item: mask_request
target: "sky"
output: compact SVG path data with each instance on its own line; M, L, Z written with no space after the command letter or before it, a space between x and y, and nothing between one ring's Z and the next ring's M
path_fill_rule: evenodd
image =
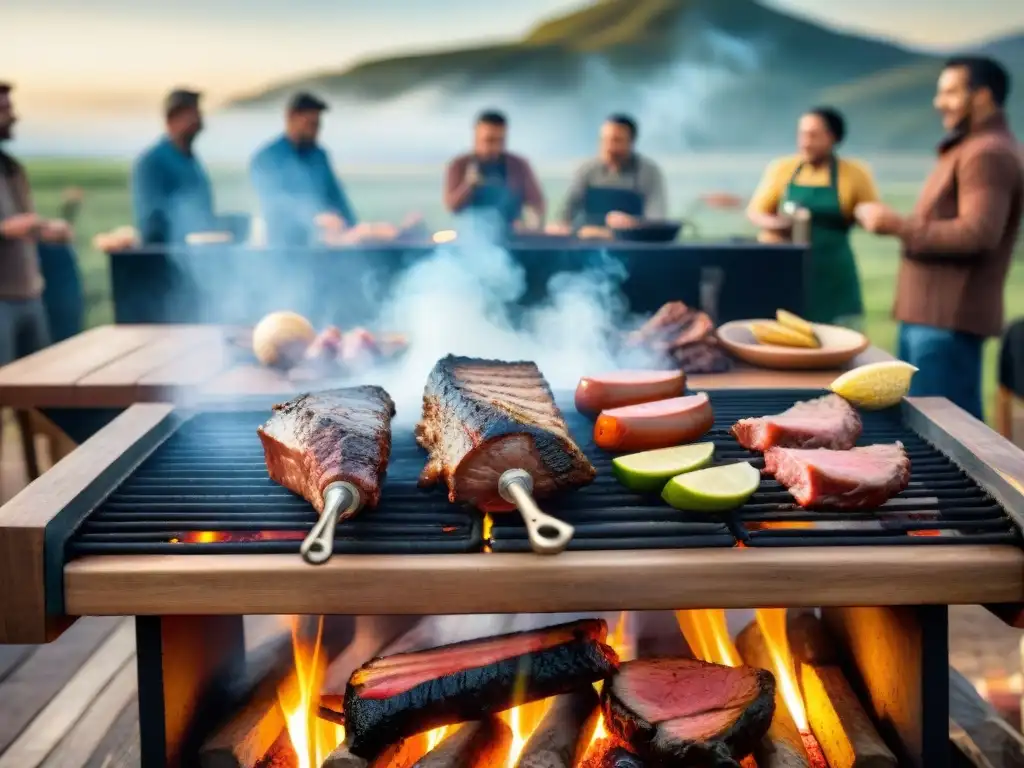
M335 70L365 58L394 52L448 47L520 36L539 20L580 6L582 0L517 0L513 4L473 0L157 0L0 0L0 24L5 30L0 52L0 78L16 82L20 107L31 110L154 107L163 91L180 84L201 87L212 103L297 74L326 69ZM951 48L1024 28L1024 3L1020 0L762 0L768 4L837 26L924 47Z

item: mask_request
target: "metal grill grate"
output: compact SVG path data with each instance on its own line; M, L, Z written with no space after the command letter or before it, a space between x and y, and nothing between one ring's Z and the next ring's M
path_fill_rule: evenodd
M299 544L316 519L309 504L269 479L256 429L266 418L266 411L233 413L204 413L189 420L145 461L82 525L69 544L69 555L161 553L298 553ZM452 506L443 495L422 493L415 485L424 461L411 435L396 434L381 506L338 525L334 545L336 553L389 554L428 554L470 552L482 549L482 525L479 514Z
M1019 533L999 505L954 463L901 422L899 410L864 414L863 444L902 441L911 455L911 487L876 511L851 513L802 512L784 489L769 478L745 507L729 515L702 515L671 510L657 496L647 497L628 492L611 477L611 456L596 449L591 440L592 422L575 413L569 400L563 409L571 430L598 469L598 480L587 488L541 505L577 528L570 550L769 546L817 546L1018 543ZM314 520L309 504L269 480L255 430L267 414L264 410L239 413L203 413L188 420L88 517L68 544L68 555L168 553L295 553ZM336 552L414 554L476 552L484 549L481 515L449 504L441 490L422 491L415 485L425 457L409 433L396 433L381 506L337 527ZM716 443L716 463L748 460L760 468L764 459L741 448L727 431L740 418L780 412L797 401L819 395L813 391L725 390L711 393L716 420L708 439ZM494 552L529 551L526 532L517 513L494 515L489 544Z
M764 479L759 490L741 510L725 515L688 515L668 509L657 497L647 498L626 493L610 476L610 457L594 447L591 439L592 423L569 407L563 409L572 432L597 466L600 477L595 485L562 502L544 504L544 510L577 525L577 535L569 549L722 546L719 526L728 528L742 546L825 546L1019 543L1019 532L998 504L947 457L902 423L899 409L862 414L864 428L860 445L902 441L911 459L912 476L909 488L877 510L844 513L810 512L799 509L785 489L772 479ZM749 461L760 469L764 466L763 456L745 451L728 432L738 419L782 412L796 403L825 393L805 390L723 390L710 393L715 415L714 429L703 439L715 442L715 464ZM515 516L503 516L495 522L492 535L494 551L526 551L528 546L525 529ZM621 538L611 530L617 526L624 531ZM601 500L602 505L588 505L588 499Z

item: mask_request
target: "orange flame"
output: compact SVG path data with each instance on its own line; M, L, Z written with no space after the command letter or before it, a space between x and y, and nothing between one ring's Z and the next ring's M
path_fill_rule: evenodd
M621 663L635 658L636 646L634 633L630 623L631 613L622 611L606 643L614 649ZM603 714L598 711L594 729L587 747L582 752L581 763L585 763L589 755L599 747L600 743L612 737L606 728ZM599 695L602 691L603 681L593 684Z
M702 610L681 610L676 612L677 622L693 654L700 660L730 666L738 666L740 662L739 655L732 642L727 624L725 611L721 609L706 609Z
M297 757L297 768L319 768L333 750L344 741L345 732L342 726L318 718L316 712L319 702L319 695L327 666L327 660L321 649L323 618L318 617L314 641L301 637L300 629L301 619L296 616L292 622L292 637L295 671L294 675L281 686L278 692L278 700L282 710L290 740Z
M802 732L810 731L803 699L797 684L788 643L787 627L787 608L776 609L757 609L756 614L756 621L771 657L773 672L776 677L779 691L798 729Z

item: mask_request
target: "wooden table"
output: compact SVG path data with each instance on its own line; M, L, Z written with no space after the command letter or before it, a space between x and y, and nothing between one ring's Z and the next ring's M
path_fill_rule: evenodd
M97 327L0 369L0 406L23 408L70 408L123 409L140 402L171 402L183 404L229 396L290 394L303 387L274 370L238 361L224 343L225 330L222 326L182 325L119 325ZM825 388L840 371L778 371L741 367L729 373L691 376L690 383L693 388L745 388L750 387ZM887 353L873 347L853 361L855 365L891 358Z

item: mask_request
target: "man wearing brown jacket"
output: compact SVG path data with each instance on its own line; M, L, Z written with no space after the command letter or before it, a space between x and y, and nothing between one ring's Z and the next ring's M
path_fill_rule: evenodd
M858 221L870 232L898 237L903 244L893 316L900 322L899 357L919 368L911 387L911 395L945 397L980 419L983 411L981 399L982 350L985 339L1002 334L1005 283L1020 226L1024 199L1024 176L1017 142L1002 111L1009 91L1009 73L995 61L980 56L950 59L940 75L935 103L948 134L939 147L939 158L910 217L902 217L882 203L862 203L855 212Z
M0 366L47 346L49 339L46 312L41 298L44 287L39 265L37 241L66 242L70 239L70 228L65 221L41 219L33 210L27 179L21 164L0 150ZM11 86L0 82L0 143L11 138L16 120L10 97Z

